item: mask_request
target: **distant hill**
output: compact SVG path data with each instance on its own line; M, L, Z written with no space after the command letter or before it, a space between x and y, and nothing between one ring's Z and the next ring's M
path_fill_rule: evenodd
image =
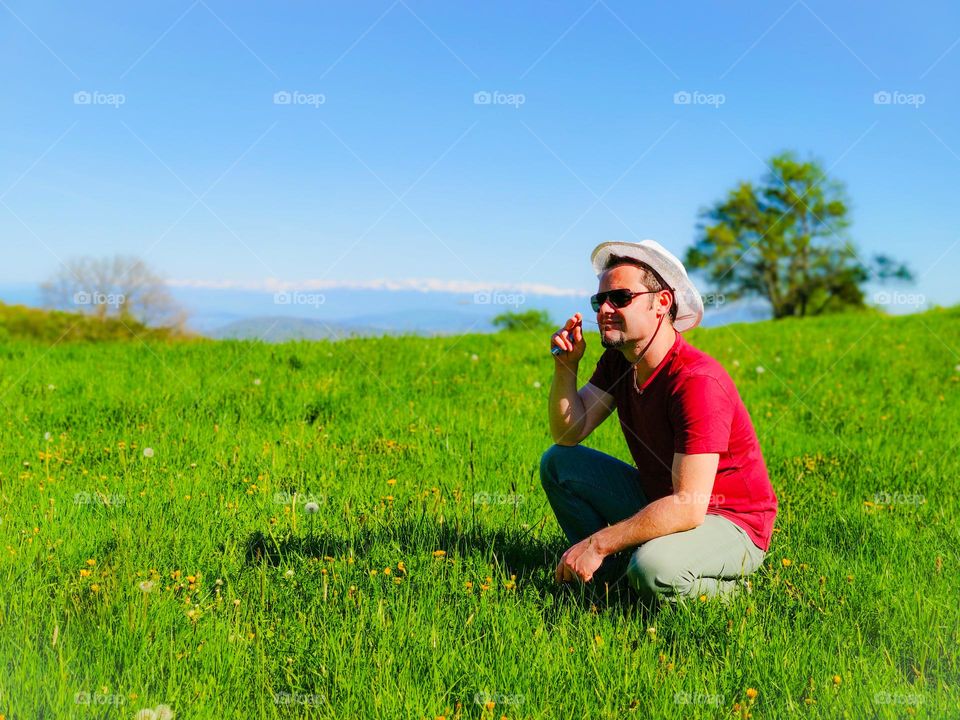
M399 318L387 316L380 318L372 317L352 318L350 322L329 321L283 316L267 316L239 320L208 332L206 336L216 339L251 339L274 343L295 340L334 340L351 337L377 337L386 335L413 334L425 336L445 335L471 331L476 332L490 330L489 322L478 323L465 320L448 324L446 330L438 330L434 323L424 327L414 319L404 322Z

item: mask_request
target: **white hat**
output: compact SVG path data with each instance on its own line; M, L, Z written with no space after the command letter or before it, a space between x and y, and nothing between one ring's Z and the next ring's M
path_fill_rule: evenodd
M677 313L674 328L680 333L694 328L700 324L704 310L702 297L688 277L686 270L680 260L654 240L645 239L638 243L617 241L600 243L591 253L591 262L598 278L603 274L605 265L611 256L626 257L641 261L651 267L673 291L674 301L677 305Z

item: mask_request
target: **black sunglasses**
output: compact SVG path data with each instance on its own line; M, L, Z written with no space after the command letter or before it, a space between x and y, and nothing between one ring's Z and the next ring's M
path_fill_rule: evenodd
M591 307L595 312L599 312L604 303L608 301L616 308L623 308L629 305L635 297L647 294L654 294L662 290L639 292L634 292L628 289L616 289L595 294L590 299Z

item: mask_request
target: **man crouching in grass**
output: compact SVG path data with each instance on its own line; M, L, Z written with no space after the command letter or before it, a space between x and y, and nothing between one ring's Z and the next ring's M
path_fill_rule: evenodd
M551 339L556 364L548 411L555 444L543 454L540 465L541 481L558 522L572 545L563 555L556 570L556 581L617 582L624 576L647 604L684 597L733 596L746 583L744 577L759 568L769 547L777 505L753 425L734 384L718 361L687 343L680 333L698 326L703 316L703 303L680 261L653 240L603 243L592 252L591 261L599 279L599 293L592 297L604 351L589 381L577 391L578 368L586 347L578 312ZM635 467L603 453L578 445L616 409Z

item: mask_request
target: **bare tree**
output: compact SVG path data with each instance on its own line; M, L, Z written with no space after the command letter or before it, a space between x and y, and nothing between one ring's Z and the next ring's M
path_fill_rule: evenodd
M162 278L150 270L140 258L117 255L111 258L78 257L68 260L52 278L41 285L44 303L48 307L86 313L102 318L112 317L124 320L134 320L144 325L182 329L186 321L186 314L174 300Z

